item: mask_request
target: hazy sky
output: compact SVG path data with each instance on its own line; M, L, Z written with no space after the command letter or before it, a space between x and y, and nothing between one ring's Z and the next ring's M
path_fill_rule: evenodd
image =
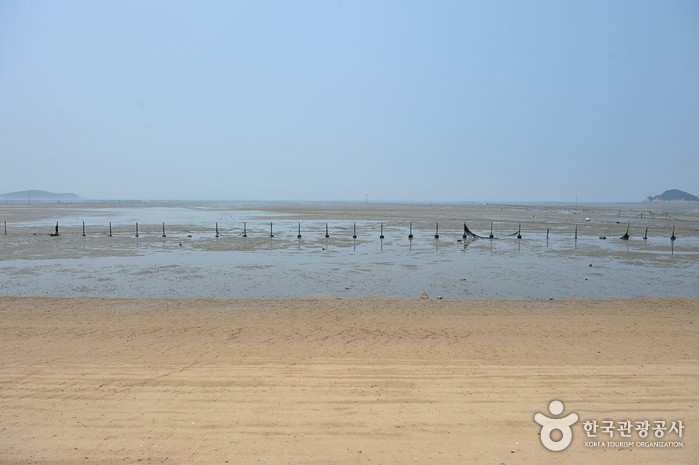
M360 200L368 200L521 201L637 201L675 187L699 195L699 1L684 1L380 1L98 1L0 1L0 193L29 189L69 192L94 199Z

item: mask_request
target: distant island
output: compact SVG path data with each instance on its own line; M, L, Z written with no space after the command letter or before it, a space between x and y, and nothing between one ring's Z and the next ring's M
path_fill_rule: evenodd
M656 196L650 196L645 199L645 202L669 202L692 201L699 201L699 197L693 195L681 190L673 189L672 190L668 190L661 194Z
M55 193L39 190L24 190L26 191L12 192L13 193L0 194L0 198L10 200L78 200L79 196L73 193Z

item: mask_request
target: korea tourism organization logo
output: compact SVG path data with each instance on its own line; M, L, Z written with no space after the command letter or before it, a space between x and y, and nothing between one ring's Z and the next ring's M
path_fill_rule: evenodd
M629 447L644 448L683 448L685 442L676 440L683 438L683 431L685 427L682 420L667 421L663 420L626 420L617 421L606 419L599 422L593 419L587 419L581 423L587 440L583 443L585 447L625 448ZM560 452L569 447L573 439L573 432L572 427L579 419L578 413L570 413L565 416L561 416L565 408L561 401L553 400L548 407L549 412L553 418L538 412L534 416L534 421L541 425L540 438L543 446L552 452ZM560 439L556 440L552 437L554 431L560 431ZM641 440L632 440L634 431ZM614 440L616 434L618 439Z
M572 431L571 426L578 421L578 414L572 413L562 418L550 418L538 412L534 417L535 421L542 426L540 436L541 441L544 446L551 451L561 451L568 447L572 440ZM562 402L555 400L549 404L549 411L552 415L557 416L563 412L564 406ZM554 430L560 431L562 435L561 440L555 441L550 437Z

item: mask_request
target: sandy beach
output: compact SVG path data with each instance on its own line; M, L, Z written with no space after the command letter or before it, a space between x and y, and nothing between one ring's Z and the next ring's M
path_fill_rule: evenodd
M377 299L196 300L6 297L0 298L0 463L210 463L329 464L592 463L697 464L699 445L697 437L699 384L698 351L699 299L636 299L601 301L472 301ZM554 398L564 402L564 414L577 413L571 445L560 453L543 448L534 414L544 413ZM583 421L636 421L683 421L683 435L667 430L663 439L641 438L634 429L629 440L597 431L597 438L586 438ZM682 447L636 447L642 441L682 442ZM591 447L591 441L615 441L613 446Z

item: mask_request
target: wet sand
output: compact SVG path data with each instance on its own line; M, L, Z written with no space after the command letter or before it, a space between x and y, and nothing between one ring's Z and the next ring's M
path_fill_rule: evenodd
M601 301L473 301L378 299L199 300L0 297L0 463L167 463L370 464L443 463L547 464L695 463L699 453L697 402L699 398L699 300L650 298ZM668 432L663 440L683 442L683 448L585 447L585 441L620 441L619 435L586 439L582 421L684 421L683 438ZM533 417L556 398L566 404L563 414L578 413L571 445L563 452L553 453L542 447ZM642 441L634 430L629 441Z
M7 220L7 235L0 235L0 272L8 278L0 281L0 295L19 296L154 298L303 298L320 295L345 298L380 297L417 298L422 292L451 299L520 299L547 300L656 297L699 297L699 214L697 205L681 204L573 205L399 204L207 202L145 202L135 203L0 205L0 220ZM474 233L488 237L492 225L495 240L463 238L465 222ZM59 221L60 237L49 237ZM628 227L631 240L620 240ZM675 226L677 241L669 240ZM135 237L135 223L139 224L139 237ZM414 240L408 240L411 224ZM438 223L440 239L434 238ZM241 237L246 226L248 237Z

